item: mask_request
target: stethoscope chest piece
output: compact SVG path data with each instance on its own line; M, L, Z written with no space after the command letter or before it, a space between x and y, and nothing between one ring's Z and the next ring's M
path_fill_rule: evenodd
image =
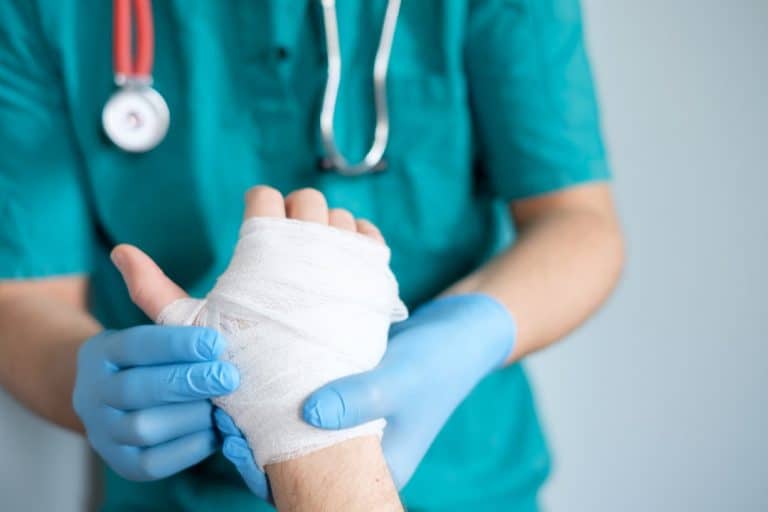
M159 92L152 87L153 80L152 71L154 60L154 27L152 16L151 0L114 0L113 62L114 80L118 89L107 102L102 113L102 122L104 130L111 141L119 148L127 152L140 153L152 150L166 137L170 123L170 112L167 104ZM133 25L134 14L136 18L135 31ZM134 33L137 40L133 41Z
M170 114L168 106L162 96L149 85L124 85L110 98L103 109L102 118L104 129L111 141L118 147L125 151L132 152L147 152L156 147L165 137L168 131L170 122Z

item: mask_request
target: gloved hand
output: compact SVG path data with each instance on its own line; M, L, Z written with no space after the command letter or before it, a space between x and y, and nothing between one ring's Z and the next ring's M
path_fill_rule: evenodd
M176 473L203 460L217 449L210 398L232 392L239 384L239 374L233 365L215 360L223 351L225 342L214 330L196 327L140 326L119 331L104 331L85 342L79 350L73 402L74 409L84 424L89 442L110 467L124 478L140 481L160 479Z
M315 392L305 402L303 414L307 422L318 427L331 429L346 428L377 418L386 418L388 422L382 441L384 453L396 485L401 489L410 478L429 447L451 414L481 379L493 370L501 367L512 351L517 328L507 309L490 296L482 294L467 294L439 298L417 309L409 319L392 327L387 351L379 366L371 371L337 380Z
M255 462L252 452L245 438L230 416L223 409L217 408L214 414L216 425L224 437L222 453L236 468L249 489L258 497L267 501L272 502L271 490L265 473L259 469Z
M416 310L409 319L392 327L387 351L382 361L374 370L334 381L313 393L305 402L302 415L308 423L321 428L335 429L351 427L384 416L388 421L383 438L383 450L396 485L401 488L405 485L449 416L480 380L493 370L500 367L512 351L517 328L508 311L494 299L484 294L465 294L437 299ZM268 491L267 481L254 462L247 444L237 428L223 412L216 411L217 424L224 435L224 454L236 467L250 488L263 498Z

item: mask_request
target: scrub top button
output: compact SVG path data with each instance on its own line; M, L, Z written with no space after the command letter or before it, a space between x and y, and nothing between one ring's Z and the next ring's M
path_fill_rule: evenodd
M275 55L277 59L277 60L282 61L287 60L289 56L289 52L287 48L283 46L279 46L275 48Z

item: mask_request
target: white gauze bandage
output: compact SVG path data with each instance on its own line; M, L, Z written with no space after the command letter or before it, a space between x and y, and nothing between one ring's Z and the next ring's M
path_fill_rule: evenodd
M301 417L302 403L312 392L334 379L372 369L385 353L389 323L407 318L407 310L399 298L397 283L389 268L390 251L385 245L358 234L314 223L286 219L252 218L245 220L230 265L205 299L180 299L167 306L159 315L158 323L169 325L194 325L211 327L223 332L229 343L221 359L232 362L240 371L241 385L232 395L216 399L214 403L229 413L246 437L259 467L297 457L354 437L383 434L384 420L373 421L354 428L336 431L319 429L306 424Z

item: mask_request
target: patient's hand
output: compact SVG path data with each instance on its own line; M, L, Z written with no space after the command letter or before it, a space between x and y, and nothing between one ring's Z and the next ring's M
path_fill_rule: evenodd
M284 458L264 460L272 485L275 500L280 510L357 510L400 510L399 501L382 456L378 438L374 434L381 425L362 429L355 438L334 445L324 440L311 449ZM123 245L116 247L122 263L121 268L132 299L150 318L157 320L161 315L179 321L178 310L192 315L186 321L202 324L211 323L211 315L203 311L200 301L191 299L160 270L149 257L135 247ZM266 187L254 187L246 196L245 218L261 217L291 219L329 226L367 237L383 247L384 241L380 231L368 221L356 219L344 209L328 209L324 197L317 190L305 189L292 193L284 201L279 191ZM251 464L238 464L252 489L263 496L268 490L263 475L248 456ZM241 439L230 435L224 452L231 458L242 455L248 448ZM392 318L403 318L400 303L391 305L385 300L375 306L393 308ZM317 358L320 366L332 366L332 360ZM269 416L260 410L258 402L253 408L258 414ZM249 439L252 447L256 447L261 439ZM376 365L377 359L363 363L368 366ZM363 371L353 366L344 372ZM168 313L170 304L176 304L174 312ZM308 436L323 435L318 432L308 432ZM344 297L347 302L354 302L354 297ZM224 286L218 283L212 294ZM322 321L317 326L320 331L325 327ZM282 317L280 323L286 323L288 317ZM279 411L271 416L282 418ZM347 353L353 360L357 354ZM267 447L276 444L269 440ZM387 294L382 290L382 295L386 300Z
M365 219L355 219L349 211L337 208L329 210L325 198L322 193L314 189L301 189L290 194L284 199L279 191L267 186L255 186L247 191L244 219L256 217L275 218L287 218L331 226L342 230L359 233L381 244L385 243L383 236L375 225ZM134 303L146 313L149 318L156 320L161 311L169 304L178 299L187 298L188 294L167 277L151 258L135 247L127 244L120 244L114 249L113 254L119 253L124 263L122 271L129 292Z

